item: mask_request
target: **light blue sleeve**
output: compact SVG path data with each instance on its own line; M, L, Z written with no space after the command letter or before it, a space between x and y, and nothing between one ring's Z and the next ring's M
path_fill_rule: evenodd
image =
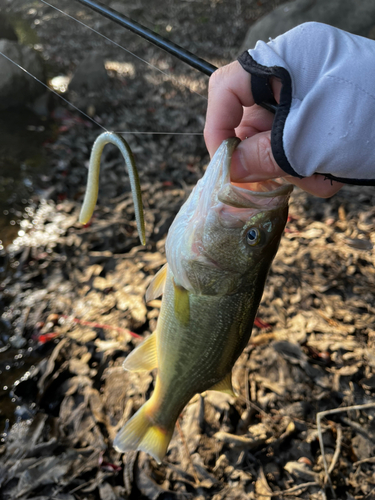
M239 60L243 67L258 79L273 76L281 78L283 85L279 109L276 114L271 136L273 154L280 167L292 175L303 177L318 173L326 175L330 178L356 184L375 184L375 41L360 37L324 24L312 22L303 24L267 43L261 41L252 49L241 56Z

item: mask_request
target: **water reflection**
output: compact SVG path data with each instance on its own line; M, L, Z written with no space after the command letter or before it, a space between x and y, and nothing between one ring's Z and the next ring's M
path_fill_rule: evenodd
M33 375L34 367L41 359L42 355L36 351L28 349L19 350L11 349L2 352L0 348L0 447L6 436L7 430L11 424L32 417L33 414L32 409L32 401L36 394L25 394L28 388L27 382ZM22 401L19 394L17 394L18 388L22 382L25 387L18 391L22 394Z
M1 112L0 117L0 241L0 245L7 245L15 238L20 229L19 224L23 212L34 192L34 186L38 177L47 170L46 156L44 150L44 144L51 136L51 130L48 122L26 109L9 109Z

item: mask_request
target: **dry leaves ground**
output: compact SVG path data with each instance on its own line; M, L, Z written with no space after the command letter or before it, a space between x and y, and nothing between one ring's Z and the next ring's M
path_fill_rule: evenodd
M127 177L118 153L110 148L105 154L100 199L92 224L84 228L77 224L89 150L98 131L53 100L60 117L60 133L56 141L47 146L51 169L39 183L40 191L19 217L23 233L0 257L4 270L0 287L2 318L0 353L2 443L0 447L0 497L6 499L208 499L311 499L338 498L343 500L375 498L375 406L326 415L321 421L323 443L332 486L327 482L316 422L318 412L349 406L375 404L375 188L347 186L331 200L320 200L295 190L290 207L290 219L278 253L274 261L251 340L234 369L234 384L239 396L233 399L211 391L192 400L184 411L162 466L143 453L118 454L111 446L116 431L152 393L154 376L124 373L121 363L134 346L154 329L160 306L158 299L145 306L144 295L147 285L165 260L164 243L168 227L208 161L201 136L129 136L139 164L146 213L147 247L139 247ZM195 131L203 129L205 100L136 63L132 77L113 71L106 93L87 97L106 127L117 129ZM161 26L179 18L181 25L174 40L183 45L191 26L192 49L219 65L234 57L244 17L231 11L232 2L211 2L208 7L196 2L183 2L181 14L145 10L143 2L138 3L140 22L158 18ZM38 34L51 61L67 68L70 44L91 49L95 39L79 30L71 38L58 35L52 44L49 37L62 17L44 6L38 6ZM206 80L148 47L144 56L204 91ZM221 47L219 23L230 11L234 20ZM263 12L261 2L235 2L255 16ZM205 38L196 18L204 14L219 20L204 23ZM96 21L96 29L108 29L108 23L90 15L86 22ZM14 7L29 16L25 2L14 2ZM225 55L216 56L225 45ZM113 27L112 38L120 33ZM76 16L78 7L69 7Z

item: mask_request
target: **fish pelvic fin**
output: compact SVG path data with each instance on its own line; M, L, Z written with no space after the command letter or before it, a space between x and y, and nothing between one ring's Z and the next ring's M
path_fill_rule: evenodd
M152 300L157 298L163 294L168 268L168 264L165 264L156 274L153 278L151 282L146 291L145 299L147 303Z
M113 445L116 450L121 453L132 450L144 451L150 455L160 464L165 455L174 431L174 425L171 429L165 430L154 424L148 414L151 401L149 399L120 430L116 436Z
M209 389L210 390L221 392L228 395L236 397L236 395L233 389L231 377L231 372L229 372L223 379Z
M154 332L130 353L125 360L122 366L123 366L124 370L132 372L151 371L158 367L157 358L156 336L156 332Z

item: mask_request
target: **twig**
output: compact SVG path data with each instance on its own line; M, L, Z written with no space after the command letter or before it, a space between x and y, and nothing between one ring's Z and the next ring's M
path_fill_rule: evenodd
M253 378L251 379L250 388L250 401L255 402L253 401L257 401L257 387L255 378Z
M300 484L286 490L281 491L277 491L266 494L271 497L282 496L288 496L300 490L305 490L310 487L313 486L319 486L319 483L315 481L311 482L309 482Z
M235 396L240 400L241 400L249 407L254 409L263 417L269 420L272 420L272 417L271 417L262 409L257 405L248 399L248 397L246 398L243 396L239 394Z
M100 450L94 450L88 458L89 459L85 460L83 464L81 464L67 481L63 481L57 488L54 492L55 494L59 492L64 488L70 485L73 481L75 479L84 471L87 466L87 463L95 457L100 455ZM69 493L72 493L77 491L81 489L91 482L89 481L83 483L72 489Z
M192 460L191 455L187 446L186 440L184 434L180 425L180 419L178 419L176 423L176 427L179 433L182 443L185 455L188 461L191 466L193 476L196 483L197 485L201 484L197 474L194 464Z
M367 463L371 464L375 463L375 457L370 457L363 459L353 463L353 467L357 467L363 464Z
M356 431L359 434L363 436L367 439L375 443L375 439L373 434L369 434L371 433L365 431L363 427L358 423L349 419L349 418L342 416L340 419L342 423L350 427Z
M353 410L362 410L370 408L375 408L375 403L368 403L363 405L357 405L318 412L316 417L317 427L320 445L321 454L322 454L325 473L325 482L328 482L332 491L334 498L336 498L331 480L324 449L323 438L322 432L321 419L327 416L327 415L336 414ZM335 458L337 447L336 447L335 453L333 458ZM338 453L341 451L339 449Z
M250 407L250 389L249 378L250 368L247 368L245 371L245 389L246 407L247 411L249 411Z
M331 474L338 460L341 451L342 435L342 429L340 425L337 425L336 428L337 433L336 446L335 450L330 466L328 470L328 474Z
M130 451L123 455L124 470L123 473L124 484L127 495L130 496L134 479L134 471L135 463L137 459L138 455L138 451Z

